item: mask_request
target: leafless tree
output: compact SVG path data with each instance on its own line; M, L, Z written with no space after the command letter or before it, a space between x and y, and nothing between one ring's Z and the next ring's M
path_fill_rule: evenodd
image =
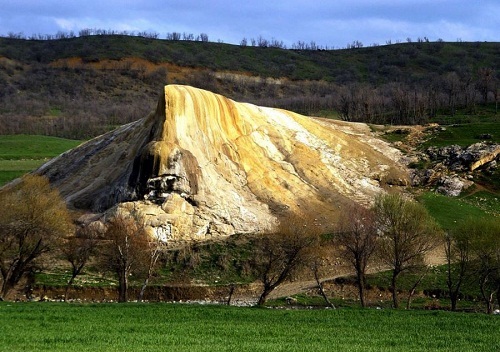
M489 92L492 91L494 78L495 78L494 73L495 73L494 69L493 69L489 67L483 67L478 70L478 87L481 93L483 100L483 104L487 104Z
M356 273L356 282L358 289L361 307L366 307L365 295L366 277L367 267L375 252L377 241L377 229L373 211L365 208L359 205L352 205L341 216L334 239L334 242L339 245L340 256L349 262Z
M461 288L468 272L469 272L471 263L471 242L472 238L469 235L467 228L468 225L462 224L454 232L445 234L445 249L447 272L447 282L448 291L451 303L451 310L455 311L456 310Z
M108 221L106 230L104 234L105 244L101 254L101 262L104 268L114 273L118 279L119 285L119 302L128 302L129 277L133 270L146 266L149 259L147 253L149 248L148 235L144 226L141 221L130 215L117 214Z
M318 290L319 293L324 300L327 306L331 308L335 309L335 305L332 303L327 294L324 288L324 282L321 277L320 274L321 269L322 265L322 261L325 259L320 255L315 255L310 261L310 265Z
M257 304L264 305L270 293L280 285L292 277L292 276L304 261L303 260L316 236L315 229L307 227L306 222L299 218L286 220L275 233L256 238L253 243L253 250L251 254L251 265L257 277L263 284L263 288Z
M204 42L208 42L209 41L209 37L208 34L204 33L200 33L200 41Z
M71 266L71 275L66 286L64 300L68 299L69 290L73 284L76 277L81 274L82 270L96 251L98 242L98 237L100 232L98 227L93 224L89 224L77 229L75 235L65 239L61 245L62 258L69 262Z
M479 284L480 291L487 308L487 313L491 314L493 312L495 297L500 305L500 223L493 217L486 219L469 219L464 225L463 229L471 239L471 250L474 265L473 272L474 276Z
M146 288L150 280L153 276L156 270L159 263L159 260L163 254L167 251L167 243L160 240L161 239L155 238L157 239L150 239L148 242L148 246L146 254L146 262L147 266L144 274L144 278L142 286L138 296L138 301L142 301L143 299Z

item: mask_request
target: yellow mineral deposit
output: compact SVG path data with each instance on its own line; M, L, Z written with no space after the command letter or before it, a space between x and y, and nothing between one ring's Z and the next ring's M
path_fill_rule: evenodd
M149 116L94 139L58 157L40 168L37 172L46 176L58 187L70 206L98 213L117 211L137 211L145 217L153 233L165 239L203 239L240 233L259 233L270 231L283 218L292 214L313 218L325 224L333 222L342 207L352 201L368 204L383 187L384 180L394 183L405 183L405 169L398 161L400 157L398 151L371 135L368 125L307 117L292 112L236 102L217 94L187 86L170 85L165 88L156 111Z

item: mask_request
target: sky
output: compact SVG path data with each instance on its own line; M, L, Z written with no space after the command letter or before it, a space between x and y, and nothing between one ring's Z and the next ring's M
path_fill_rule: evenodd
M357 40L365 46L376 44L382 45L391 42L414 40L425 37L432 41L442 39L446 41L500 41L500 0L298 0L258 0L246 1L238 0L54 0L0 0L0 34L19 33L29 36L36 34L55 34L59 31L67 32L73 31L77 34L79 30L87 28L134 32L155 32L164 39L167 33L176 32L198 34L207 33L210 41L221 41L225 43L238 44L245 38L249 41L259 37L281 41L288 47L300 41L330 48L342 48Z

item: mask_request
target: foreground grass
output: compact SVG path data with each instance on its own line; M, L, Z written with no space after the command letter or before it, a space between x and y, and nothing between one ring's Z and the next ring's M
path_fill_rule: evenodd
M183 351L434 351L492 351L500 349L498 334L499 317L480 314L455 313L436 311L411 311L342 309L338 310L283 310L171 304L108 304L88 305L53 303L11 303L1 302L0 307L0 319L2 326L0 337L0 350L5 351Z

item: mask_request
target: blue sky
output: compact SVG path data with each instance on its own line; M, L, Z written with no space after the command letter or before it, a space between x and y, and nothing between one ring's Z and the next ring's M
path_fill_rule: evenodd
M289 47L299 40L333 48L341 48L356 40L367 46L375 43L384 45L389 39L393 42L426 37L433 41L440 39L447 41L500 41L500 0L372 0L333 0L327 1L298 0L280 1L264 0L242 1L218 0L77 0L0 0L0 34L21 33L27 36L34 34L54 34L59 31L73 31L77 33L80 29L89 28L157 32L164 39L167 32L206 33L211 41L221 40L227 43L238 44L244 38L251 39L260 37L281 40Z

